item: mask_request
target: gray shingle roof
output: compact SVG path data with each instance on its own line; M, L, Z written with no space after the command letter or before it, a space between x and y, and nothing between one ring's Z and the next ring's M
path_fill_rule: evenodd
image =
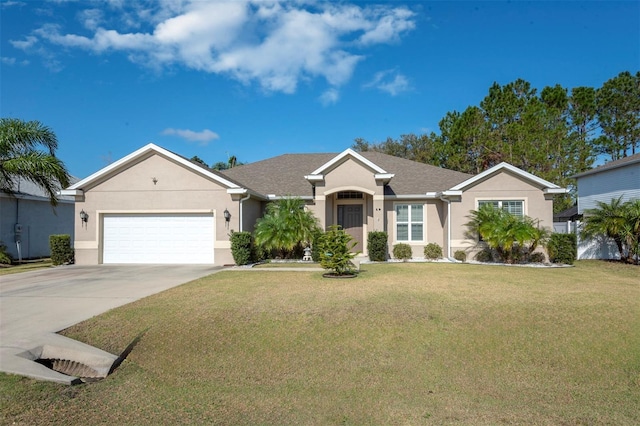
M574 178L582 177L597 173L608 170L617 168L636 163L640 162L640 153L639 153L613 161L608 162L605 164L587 171L571 176Z
M16 181L16 183L13 187L14 195L19 196L27 196L41 198L44 200L48 201L49 198L47 193L40 187L31 181L20 177ZM72 196L64 196L58 195L57 199L61 201L73 201L76 199ZM78 177L70 176L70 184L73 184L79 181ZM63 189L58 185L59 190Z
M335 153L321 153L317 154L287 154L248 164L235 167L221 172L225 176L234 181L263 195L274 194L278 196L294 195L299 196L312 196L312 186L304 177L323 165L339 154ZM385 195L393 195L422 194L445 190L471 177L471 175L396 157L376 152L364 152L360 154L365 158L381 167L387 172L396 175L385 189Z

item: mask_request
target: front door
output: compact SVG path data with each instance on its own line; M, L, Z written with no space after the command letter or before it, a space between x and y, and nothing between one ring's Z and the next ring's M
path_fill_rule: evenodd
M348 234L352 236L355 242L358 242L351 251L363 253L363 205L347 204L345 205L338 205L338 223Z

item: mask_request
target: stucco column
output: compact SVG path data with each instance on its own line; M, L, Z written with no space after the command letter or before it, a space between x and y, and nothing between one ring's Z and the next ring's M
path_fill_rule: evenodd
M373 195L373 227L372 231L384 231L385 229L384 199L384 195Z

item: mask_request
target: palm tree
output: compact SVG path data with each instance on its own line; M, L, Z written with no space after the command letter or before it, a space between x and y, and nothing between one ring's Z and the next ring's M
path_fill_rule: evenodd
M276 250L283 257L287 257L294 253L296 249L302 249L304 245L309 244L318 225L318 221L312 213L304 209L304 201L299 198L286 197L268 205L264 216L257 222L254 234L256 244L269 251Z
M626 241L627 246L629 250L629 261L635 256L635 263L640 264L640 199L629 201L623 205L625 221L625 224L623 232L623 236Z
M597 201L597 207L584 210L584 226L581 233L584 239L591 239L598 236L604 236L613 239L617 247L622 260L627 262L628 254L625 248L625 240L624 236L626 219L624 204L622 201L622 196L616 199L612 199L610 203L606 203L601 201Z
M58 145L56 136L51 129L37 121L24 121L13 118L0 118L0 191L10 194L14 194L21 178L35 184L46 192L52 205L56 206L57 202L56 192L62 188L69 186L70 177L62 161L54 155Z
M511 214L505 210L497 208L490 204L482 205L477 211L472 211L470 216L471 220L466 224L470 231L470 235L479 235L484 243L497 254L499 259L507 263L513 263L522 258L527 259L535 250L540 243L544 243L549 234L547 230L539 227L536 221L528 217L519 217Z

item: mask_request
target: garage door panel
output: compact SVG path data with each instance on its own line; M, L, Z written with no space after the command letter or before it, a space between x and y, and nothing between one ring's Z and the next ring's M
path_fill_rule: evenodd
M135 215L105 215L103 230L103 263L160 263L169 264L188 263L197 264L214 262L214 217L210 214L150 215Z

